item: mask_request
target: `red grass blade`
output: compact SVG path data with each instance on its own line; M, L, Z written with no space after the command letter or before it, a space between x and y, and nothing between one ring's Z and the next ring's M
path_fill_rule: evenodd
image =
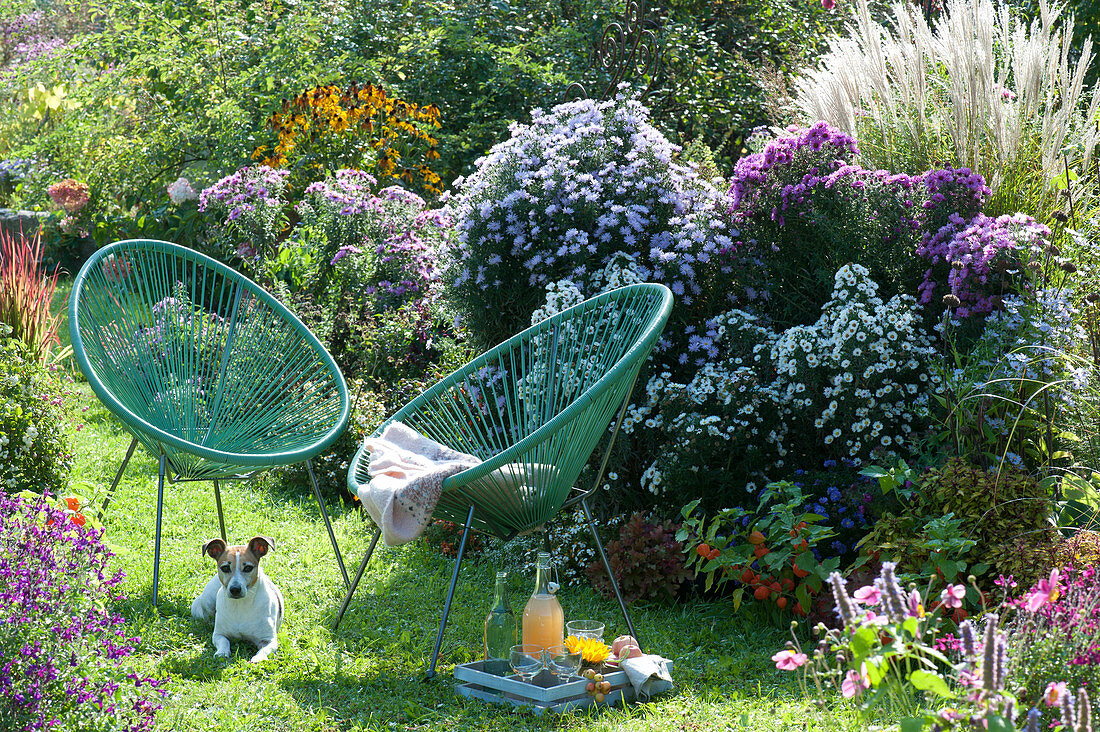
M14 329L12 335L26 343L34 358L44 365L48 362L53 348L60 345L57 333L61 317L51 313L50 307L59 275L59 267L55 266L52 272L47 272L42 264L43 248L39 232L30 238L24 234L12 235L0 231L0 320Z

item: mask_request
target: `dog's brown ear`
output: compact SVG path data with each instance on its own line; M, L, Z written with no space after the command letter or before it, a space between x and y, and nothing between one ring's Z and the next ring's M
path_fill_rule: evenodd
M271 551L275 548L274 542L271 538L263 536L255 536L249 541L248 546L249 551L254 554L257 558L261 558Z
M220 539L212 539L203 544L202 549L202 553L209 556L215 560L225 552L226 548L226 543Z

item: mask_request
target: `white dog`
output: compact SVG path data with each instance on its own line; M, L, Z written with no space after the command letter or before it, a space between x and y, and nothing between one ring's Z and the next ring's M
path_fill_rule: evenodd
M203 554L212 557L217 562L217 573L207 584L201 594L192 604L191 613L194 618L205 621L214 618L213 641L216 657L228 657L230 653L230 637L245 640L257 646L257 652L251 659L252 664L262 661L278 648L277 634L284 615L284 600L280 591L259 566L259 560L274 548L274 542L267 537L255 536L246 545L228 546L220 539L212 539L202 546Z

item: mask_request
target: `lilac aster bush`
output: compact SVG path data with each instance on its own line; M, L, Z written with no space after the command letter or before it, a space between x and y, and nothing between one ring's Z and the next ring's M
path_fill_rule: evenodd
M997 465L1004 459L1017 468L1034 469L1046 460L1048 434L1046 426L1051 414L1058 416L1059 424L1068 425L1066 419L1090 413L1083 408L1085 401L1096 399L1094 369L1073 355L1087 338L1068 291L1039 288L1026 297L1012 294L999 301L999 309L985 316L977 337L970 336L972 319L947 317L937 327L955 358L938 360L933 364L950 412L946 422L953 431L957 450L975 459ZM985 425L981 431L971 429L976 423ZM1057 427L1056 438L1065 427Z
M548 111L534 110L530 125L512 125L511 138L491 148L468 177L459 180L447 207L457 226L447 275L456 304L466 313L473 336L488 345L526 327L547 285L567 279L586 297L598 294L597 277L615 257L632 257L641 280L667 283L678 299L673 321L687 322L700 307L713 315L730 304L720 262L732 248L730 233L719 212L719 195L688 166L676 162L677 148L649 123L647 110L637 101L620 97L604 102L584 100L559 105Z
M395 186L374 193L377 180L365 171L341 170L325 180L311 184L296 208L300 221L291 238L291 247L295 239L308 243L311 260L317 264L306 287L318 292L332 285L340 289L352 286L370 299L377 310L396 308L409 302L435 299L436 293L434 285L438 278L437 259L441 241L450 228L450 221L441 211L427 211L426 202L417 194Z
M921 263L915 253L924 231L938 229L952 212L968 218L978 211L988 190L983 180L966 169L933 171L916 176L864 169L858 163L859 150L854 139L820 121L807 129L794 128L736 163L728 194L730 215L742 232L735 244L736 266L743 269L741 303L784 326L813 322L830 289L831 276L843 265L854 261L868 268L872 279L889 294L912 294L920 277Z
M280 234L286 223L286 210L288 205L283 196L288 172L264 166L242 168L202 191L199 197L199 210L214 217L218 224L218 236L228 255L237 257L250 269L255 269L263 256L272 256Z
M165 693L164 682L132 672L126 661L141 639L126 635L123 619L110 608L120 600L121 571L112 575L107 567L111 556L98 530L83 529L69 520L67 513L44 500L0 495L0 728L14 732L46 730L125 730L134 732L151 729Z
M930 263L919 288L921 304L934 302L937 294L952 294L960 301L954 310L955 317L962 318L989 313L999 306L1001 298L1011 293L1023 279L1022 275L1027 261L1037 258L1049 243L1050 229L1024 214L1003 215L994 219L981 213L968 220L953 212L946 223L936 231L927 233L916 252Z

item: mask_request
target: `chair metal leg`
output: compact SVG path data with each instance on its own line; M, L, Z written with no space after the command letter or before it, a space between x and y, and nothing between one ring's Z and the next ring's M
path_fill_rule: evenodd
M227 536L224 519L222 502L220 490L219 481L215 479L213 482L214 491L218 516L221 539L228 544Z
M625 602L616 581L602 543L599 537L586 500L585 498L581 502L590 530L592 534L615 595L619 603L630 634L638 641L639 648L641 649L641 642L634 627Z
M469 532L471 528L474 514L474 507L471 504L457 555L450 585L444 608L442 617L428 671L424 680L428 681L436 676L436 666L441 647L442 639L457 583L461 563Z
M375 548L381 534L381 530L376 527L373 537L360 565L354 579L351 584L344 599L333 627L335 633L349 605L353 595L362 577Z
M166 466L167 461L166 457L162 452L159 462L159 474L156 521L153 579L152 606L156 608L158 600L159 567L161 550L162 523Z
M311 481L314 494L331 542L338 565L346 588L350 589L351 585L349 577L341 553L337 544L331 522L322 497L312 466L311 461L307 460L306 463L308 473Z
M97 515L97 521L101 521L125 470L133 454L138 443L136 436L132 441L110 487L107 495Z

